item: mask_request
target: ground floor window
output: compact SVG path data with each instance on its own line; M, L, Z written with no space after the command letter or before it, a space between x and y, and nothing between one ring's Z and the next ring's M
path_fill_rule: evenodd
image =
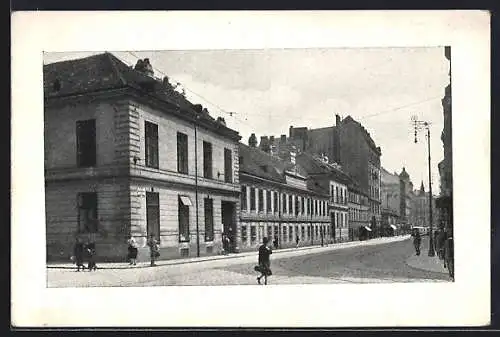
M310 239L311 237L311 226L307 226L307 239Z
M305 233L304 226L301 226L301 240L304 241L305 239Z
M209 198L205 198L204 201L204 206L205 234L205 242L212 242L214 238L214 234L213 215L213 199Z
M271 240L272 234L272 227L273 226L269 225L267 227L267 237L270 241Z
M241 229L241 240L243 244L246 244L248 240L247 233L247 226L242 226Z
M287 226L283 226L283 242L287 242Z
M317 239L319 236L319 227L317 226L315 226L315 238Z
M293 226L289 226L289 241L292 242L293 242L294 238L293 237Z
M179 232L179 242L188 242L190 238L189 225L189 206L191 206L191 200L186 196L178 196L178 210Z
M147 229L147 235L149 238L152 234L158 241L160 238L160 230L159 197L159 193L155 192L146 192L146 207L147 215L146 213Z
M93 192L85 192L83 193L78 193L78 232L89 233L96 233L98 228L97 227L97 193Z
M251 245L252 244L253 246L256 242L257 238L256 228L255 226L251 226L250 229L251 234L250 232Z

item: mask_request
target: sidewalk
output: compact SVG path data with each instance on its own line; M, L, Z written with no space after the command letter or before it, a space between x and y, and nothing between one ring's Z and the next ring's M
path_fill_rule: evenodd
M411 267L416 269L438 273L448 274L447 268L444 268L444 262L438 258L437 253L432 257L428 256L429 238L425 236L422 241L421 253L419 257L414 254L407 259L406 264Z
M290 255L285 253L290 253L294 254L300 252L309 251L305 254L310 253L340 249L352 247L374 245L402 241L408 239L408 235L402 236L377 238L364 241L355 241L332 244L321 246L320 245L291 248L277 249L273 250L273 255L276 259L280 255ZM242 258L256 255L258 251L246 251L248 252L234 253L226 255L219 255L200 257L177 259L156 261L157 268L162 266L166 266L186 264L237 258ZM150 268L150 262L145 262L139 263L135 266L131 266L125 262L116 262L112 263L98 263L98 269L115 269ZM46 265L48 269L75 269L75 265L72 263L50 263Z

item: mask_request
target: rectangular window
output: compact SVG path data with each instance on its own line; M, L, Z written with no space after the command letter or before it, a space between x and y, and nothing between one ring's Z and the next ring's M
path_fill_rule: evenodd
M78 193L77 197L78 201L78 232L83 233L96 233L98 228L97 223L98 219L97 214L97 193L93 192L84 192L82 193Z
M338 186L335 187L336 193L336 198L335 202L338 203L339 203L339 191Z
M258 193L258 201L259 209L258 207L259 212L265 211L264 210L264 195L263 190L259 188Z
M282 204L283 210L282 208L282 213L285 214L287 213L287 203L286 194L283 194L282 197Z
M247 230L247 226L242 226L241 229L241 240L243 244L246 244L248 240L247 234L248 236Z
M305 198L303 197L301 197L301 210L302 214L305 214Z
M294 241L293 234L293 227L291 226L289 226L289 235L288 237L290 242L293 242Z
M250 228L251 232L250 234L251 238L251 243L253 246L256 242L257 238L256 228L255 226L251 226Z
M96 165L96 119L90 119L92 120L78 121L76 123L76 130L77 152L77 167L91 167Z
M187 242L190 240L189 221L189 208L192 204L190 200L187 196L178 196L178 210L179 232L179 242Z
M225 148L224 151L224 170L225 182L230 183L234 182L233 181L233 177L232 156L232 151L229 149Z
M214 235L213 214L213 199L209 198L205 198L204 201L204 206L205 228L205 242L212 242L214 239Z
M288 198L288 210L289 214L293 214L293 195L289 195Z
M159 192L146 192L146 207L147 215L146 213L147 221L147 236L153 235L158 241L160 238L160 221L159 196Z
M316 215L317 217L318 213L318 200L314 200L314 215Z
M278 213L279 208L277 207L279 207L278 202L278 192L274 192L273 194L274 200L274 213Z
M296 196L295 199L295 215L298 216L300 212L300 201L298 196Z
M251 187L250 190L250 210L255 210L256 208L256 191L254 187Z
M272 195L271 191L268 190L266 193L266 200L267 212L270 213L272 212Z
M301 226L301 240L304 241L305 239L305 230L304 226Z
M203 142L203 174L204 178L212 179L212 144L208 142L204 141Z
M317 226L315 226L315 237L318 238L319 236L319 227Z
M159 167L158 152L158 125L147 121L145 121L145 165L148 167L157 168Z
M268 240L270 240L271 242L272 238L271 240L272 236L272 229L273 229L271 225L268 225L267 228L267 236Z
M241 186L241 209L244 210L248 210L247 199L247 190L246 186Z
M311 226L308 226L307 229L307 235L308 239L311 238Z
M287 226L283 226L283 242L287 242Z
M279 226L275 226L274 229L274 238L279 238Z
M177 157L178 171L179 173L188 174L188 136L185 134L178 132L177 135Z

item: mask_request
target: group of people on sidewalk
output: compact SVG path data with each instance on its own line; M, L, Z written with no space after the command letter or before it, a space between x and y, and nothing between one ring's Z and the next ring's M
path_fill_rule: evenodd
M96 249L95 248L95 242L90 240L86 243L79 237L77 237L72 256L71 255L71 260L76 264L78 273L82 268L82 272L86 268L84 264L85 260L88 262L87 269L90 271L96 271L97 267L95 260Z
M444 262L444 268L448 269L450 277L454 278L454 264L453 241L453 233L451 228L445 230L444 226L440 226L434 233L429 233L429 235L433 235L433 248L436 253L437 257ZM418 256L421 252L420 248L421 244L421 235L419 229L413 229L412 236L416 254Z

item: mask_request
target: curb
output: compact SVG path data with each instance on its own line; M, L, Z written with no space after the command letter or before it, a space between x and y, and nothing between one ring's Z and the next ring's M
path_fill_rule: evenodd
M198 263L228 259L240 258L254 255L257 253L253 251L251 252L236 253L235 255L224 255L202 259L186 260L166 260L162 262L157 261L155 268L174 265ZM273 250L273 254L277 254L298 251L326 248L340 249L345 248L349 248L364 245L341 245L344 244L366 242L372 242L374 245L379 244L397 242L405 240L403 237L396 237L399 239L386 242L375 242L371 240L363 241L353 241L337 244L333 244L322 246L311 246L295 248L288 248ZM106 270L136 269L153 268L148 263L141 265L131 266L125 262L123 266L116 266L110 267L106 266L97 268L97 269ZM47 265L46 269L75 269L75 265L66 265L68 266L60 265Z

